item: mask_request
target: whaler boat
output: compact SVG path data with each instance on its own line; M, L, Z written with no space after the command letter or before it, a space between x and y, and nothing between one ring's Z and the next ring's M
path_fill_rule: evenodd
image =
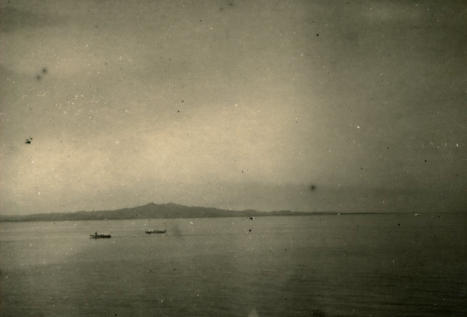
M145 232L147 234L162 234L166 233L167 230L165 229L162 230L158 229L160 230L156 229L146 229Z
M93 239L107 238L111 238L111 234L107 234L95 232L95 233L90 235L90 238Z

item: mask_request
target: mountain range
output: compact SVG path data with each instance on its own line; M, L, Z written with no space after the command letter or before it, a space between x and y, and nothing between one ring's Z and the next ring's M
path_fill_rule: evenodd
M222 209L205 207L187 206L172 203L162 204L150 203L145 205L135 207L112 210L88 211L67 212L55 213L46 213L23 215L6 215L0 216L0 221L6 222L29 221L54 221L77 220L100 220L123 219L139 219L162 218L195 218L218 217L246 217L269 216L283 216L317 214L330 214L328 213L317 213L297 212L285 210L281 211L264 212L253 210L247 210L237 211Z

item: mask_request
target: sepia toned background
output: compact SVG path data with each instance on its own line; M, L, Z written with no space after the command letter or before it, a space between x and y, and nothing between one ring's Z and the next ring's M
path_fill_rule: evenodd
M12 214L121 208L154 201L237 209L290 210L461 211L466 207L467 53L467 7L464 1L220 1L2 1L0 9L0 214Z
M330 316L467 316L467 109L467 1L226 0L228 1L0 0L0 316L230 316L235 317ZM286 211L324 211L312 213L295 213ZM238 213L229 209L250 209Z

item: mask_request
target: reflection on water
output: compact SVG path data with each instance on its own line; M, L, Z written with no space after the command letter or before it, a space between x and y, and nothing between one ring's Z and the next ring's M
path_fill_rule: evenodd
M0 223L0 316L32 315L37 316L326 316L382 316L415 315L420 316L461 315L467 312L464 306L467 294L467 217L453 214L443 215L366 215L282 217L186 219L11 223ZM96 231L112 233L112 239L92 240L88 235ZM167 228L167 234L146 235L145 228Z

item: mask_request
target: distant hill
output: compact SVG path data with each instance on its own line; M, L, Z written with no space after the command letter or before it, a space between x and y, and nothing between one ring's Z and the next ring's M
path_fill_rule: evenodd
M11 215L5 216L0 216L0 221L7 222L30 221L54 221L77 220L135 219L166 218L195 218L218 217L246 217L292 215L306 215L311 213L287 211L261 212L253 210L234 211L214 208L200 207L192 207L180 205L172 203L164 204L158 204L150 203L145 205L136 207L113 210L91 211L66 212L60 213L46 213L15 216Z

